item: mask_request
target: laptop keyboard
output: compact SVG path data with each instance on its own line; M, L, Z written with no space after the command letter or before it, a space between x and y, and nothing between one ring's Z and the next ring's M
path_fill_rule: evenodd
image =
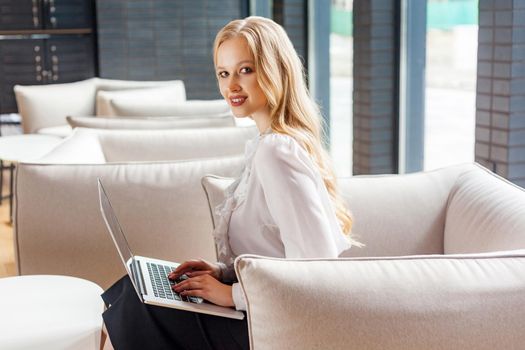
M170 272L175 270L175 267L172 267L164 265L146 262L153 290L155 296L166 299L184 301L195 303L202 303L203 299L199 297L191 296L182 296L177 293L171 289L171 286L184 280L188 278L186 275L182 275L178 280L174 281L170 281L167 276Z

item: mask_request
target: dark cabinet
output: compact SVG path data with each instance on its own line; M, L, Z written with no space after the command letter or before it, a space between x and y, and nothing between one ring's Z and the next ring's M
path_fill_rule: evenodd
M33 30L42 28L42 13L40 4L40 0L0 0L0 30Z
M94 51L93 42L90 37L63 37L59 38L52 38L45 41L46 64L45 83L63 83L81 80L95 76L94 66Z
M33 30L56 29L90 28L93 21L93 2L84 0L0 0L0 30Z
M81 0L40 0L44 3L41 8L44 28L49 29L61 29L84 28L91 27L93 20L93 5L91 1Z
M96 53L94 27L94 0L0 0L0 113L8 113L17 112L16 103L13 90L13 85L33 85L72 82L89 78L96 75Z
M44 40L34 39L26 40L6 40L0 41L0 85L2 89L0 96L0 105L2 112L7 113L16 111L16 103L14 93L12 87L17 84L30 85L42 84L44 82L42 75L45 69Z

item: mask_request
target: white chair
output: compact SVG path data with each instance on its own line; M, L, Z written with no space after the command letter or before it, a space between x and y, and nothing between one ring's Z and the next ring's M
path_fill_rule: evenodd
M251 349L404 349L521 349L525 341L525 315L522 310L525 298L525 191L477 164L462 164L432 171L401 175L356 176L339 180L340 187L354 218L354 232L359 240L367 245L363 248L354 247L343 253L343 259L318 259L288 260L242 255L236 262L236 270L247 301ZM232 180L208 177L203 180L212 208L223 199L222 191Z
M226 176L236 176L242 165L245 142L257 134L256 128L226 128L137 131L101 131L79 128L52 152L34 163L19 163L16 180L16 199L14 224L18 270L20 274L62 274L88 279L106 288L125 273L101 216L98 201L97 178L101 177L130 244L136 254L177 261L197 257L214 260L216 255L211 233L212 225L205 196L200 183L201 177L208 173L216 173Z

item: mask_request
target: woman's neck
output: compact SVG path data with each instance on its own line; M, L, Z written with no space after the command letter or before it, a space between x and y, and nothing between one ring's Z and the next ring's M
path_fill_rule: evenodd
M264 133L270 128L271 124L271 120L269 108L264 108L266 109L253 113L251 117L255 122L259 131L260 135Z

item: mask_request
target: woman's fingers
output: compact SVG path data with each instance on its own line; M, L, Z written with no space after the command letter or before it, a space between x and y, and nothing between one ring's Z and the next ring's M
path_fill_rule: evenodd
M212 271L210 270L203 270L201 271L196 271L188 272L185 274L189 277L195 277L208 274L211 275L212 273Z
M202 286L202 277L193 277L195 278L190 278L174 285L172 287L173 291L180 292L184 290L195 289L200 289Z
M191 296L200 297L206 299L207 294L204 290L200 289L195 289L193 290L187 290L180 293L180 295L185 296Z
M206 269L207 265L204 261L200 260L190 260L185 262L180 265L173 271L168 275L168 278L172 279L176 279L182 275L190 271Z

